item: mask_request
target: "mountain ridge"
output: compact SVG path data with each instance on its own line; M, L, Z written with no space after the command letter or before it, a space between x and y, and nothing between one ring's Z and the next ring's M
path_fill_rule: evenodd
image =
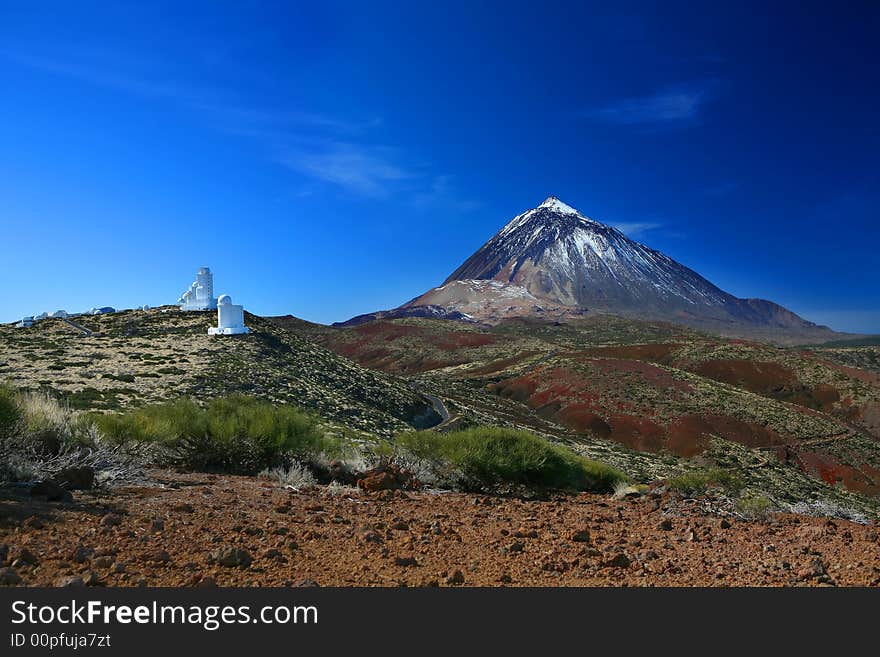
M365 314L338 324L351 325L382 318L409 317L429 317L493 323L507 317L529 315L559 320L588 313L608 313L648 320L669 321L705 330L747 336L779 333L778 339L789 342L805 339L820 341L840 336L832 330L804 319L773 301L755 298L739 298L723 290L693 270L661 252L629 238L618 229L590 218L552 195L535 207L515 216L460 265L440 285L390 311Z

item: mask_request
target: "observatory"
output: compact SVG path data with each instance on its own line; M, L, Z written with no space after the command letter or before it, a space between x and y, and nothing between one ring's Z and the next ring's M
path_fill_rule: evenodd
M244 325L243 306L232 304L232 298L228 295L224 294L217 299L218 321L218 326L208 328L208 335L225 335L246 334L250 330Z
M213 275L208 267L202 267L197 271L196 278L187 291L183 293L177 303L180 304L181 311L198 311L211 310L217 308L217 300L213 295Z

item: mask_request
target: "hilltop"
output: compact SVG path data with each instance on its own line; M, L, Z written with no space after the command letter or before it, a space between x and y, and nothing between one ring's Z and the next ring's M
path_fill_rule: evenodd
M367 369L267 320L248 313L246 318L251 334L218 338L207 335L207 328L214 323L216 312L180 312L175 306L77 318L75 325L60 319L47 318L26 329L0 325L0 379L22 389L48 389L60 395L75 409L109 411L185 396L206 399L232 393L247 393L273 402L294 404L319 414L328 423L340 429L382 436L413 427L428 426L440 420L429 403L406 383L393 376Z
M663 253L629 238L616 228L592 219L552 195L539 205L516 216L452 272L443 283L395 309L358 316L340 325L354 325L372 320L411 317L439 318L494 324L517 316L556 321L613 314L640 320L665 321L727 335L791 344L826 341L848 337L806 320L778 304L762 299L742 299L725 292L692 270Z

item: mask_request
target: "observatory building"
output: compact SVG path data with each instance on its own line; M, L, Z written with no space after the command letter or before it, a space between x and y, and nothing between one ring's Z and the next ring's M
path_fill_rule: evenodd
M218 326L208 328L208 335L226 335L245 334L250 331L244 324L243 305L234 305L230 296L225 294L219 297L216 304L218 312Z
M177 303L180 304L181 311L198 311L211 310L217 308L217 300L213 295L213 275L208 267L200 267L196 275L196 280L192 283L190 287L180 298Z

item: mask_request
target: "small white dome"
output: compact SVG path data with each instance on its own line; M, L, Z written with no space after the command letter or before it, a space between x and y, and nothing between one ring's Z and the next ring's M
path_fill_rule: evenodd
M217 301L218 305L228 305L232 304L232 299L230 295L224 294L220 295Z

